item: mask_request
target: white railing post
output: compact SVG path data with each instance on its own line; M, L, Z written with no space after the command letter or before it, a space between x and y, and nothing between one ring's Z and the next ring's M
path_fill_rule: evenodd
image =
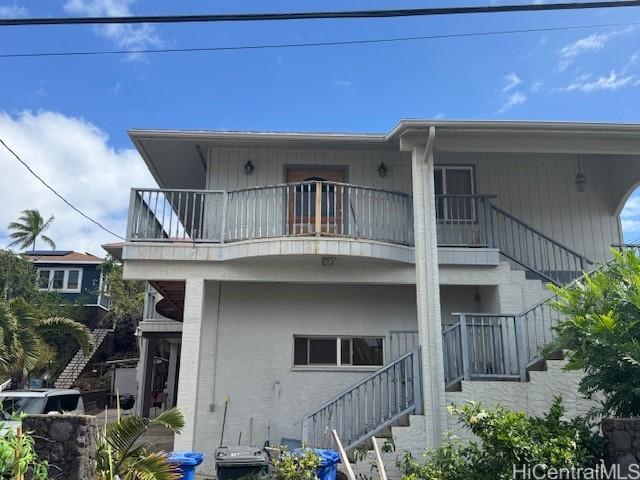
M135 188L131 188L130 195L129 209L128 214L126 234L126 241L130 241L134 232L133 231L134 220L136 209L136 197L137 193Z
M225 242L226 230L227 204L228 206L228 192L224 190L223 197L223 203L221 219L220 234L220 243L222 244Z
M516 350L520 380L521 381L527 381L527 373L526 368L528 360L528 355L525 337L525 333L524 316L515 316L514 319L516 339Z
M413 386L413 393L415 409L415 414L420 416L423 412L422 391L422 382L421 359L421 349L419 348L412 354Z
M302 424L302 441L303 447L311 446L309 444L309 418L304 418Z
M466 321L466 317L463 313L460 316L460 331L461 353L463 380L471 380L470 351L469 353L468 334Z

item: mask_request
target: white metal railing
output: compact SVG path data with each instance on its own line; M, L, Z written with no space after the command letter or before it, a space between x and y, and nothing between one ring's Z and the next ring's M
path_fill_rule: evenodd
M303 430L302 437L305 444L312 447L326 448L334 446L331 431L335 429L347 450L357 446L383 429L391 425L402 417L411 413L421 414L422 408L420 348L416 347L384 367L361 380L314 411L304 417L302 424Z
M312 181L244 189L226 192L221 191L148 189L132 189L127 237L128 241L168 241L219 242L287 236L338 236L368 239L406 245L413 244L413 217L411 196L404 193L334 182Z

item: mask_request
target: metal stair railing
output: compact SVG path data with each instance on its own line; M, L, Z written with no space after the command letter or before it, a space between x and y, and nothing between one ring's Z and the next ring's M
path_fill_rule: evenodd
M311 447L328 448L333 446L331 430L336 430L346 450L354 448L382 430L390 426L408 414L420 414L422 410L420 347L417 347L354 384L326 403L304 417L302 423L302 436L304 444Z

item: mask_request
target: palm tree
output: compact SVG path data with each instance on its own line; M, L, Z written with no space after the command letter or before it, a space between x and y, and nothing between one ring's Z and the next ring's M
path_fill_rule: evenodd
M177 480L182 478L178 467L170 462L166 453L160 452L154 452L154 445L147 442L141 442L140 439L151 425L159 425L165 427L173 433L179 433L184 426L184 416L178 409L174 408L167 410L154 419L150 419L134 415L122 417L118 408L117 422L106 424L98 440L96 455L98 480L113 480L117 478L124 480Z
M20 386L29 373L39 366L47 351L53 349L47 340L48 333L56 332L64 335L79 345L85 355L89 354L93 348L93 338L90 330L83 325L73 320L62 317L40 318L28 302L21 298L8 302L0 301L0 378L10 378L14 386Z
M53 249L57 248L54 241L49 237L43 234L50 226L54 219L53 215L45 222L38 210L34 209L23 210L18 222L12 222L8 225L8 229L14 231L9 236L13 241L7 246L10 247L17 245L20 249L25 249L32 245L32 250L35 250L36 242L38 236Z

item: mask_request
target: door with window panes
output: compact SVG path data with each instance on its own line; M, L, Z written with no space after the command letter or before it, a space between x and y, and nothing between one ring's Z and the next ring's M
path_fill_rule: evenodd
M474 171L472 166L435 166L434 171L434 185L436 197L436 215L438 226L438 245L479 245L482 241L478 224L478 201L475 196L474 179Z

